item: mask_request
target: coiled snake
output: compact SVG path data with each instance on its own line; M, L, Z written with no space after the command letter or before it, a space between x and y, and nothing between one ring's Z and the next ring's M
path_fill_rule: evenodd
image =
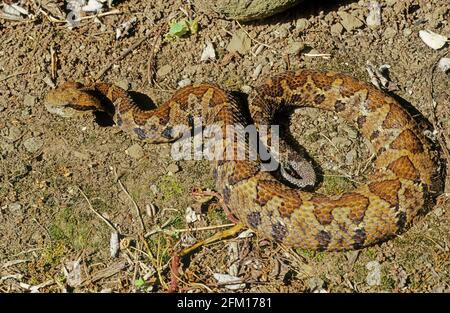
M254 89L250 99L250 110L254 123L258 125L269 125L275 113L284 107L297 107L308 106L331 111L357 127L360 133L371 143L370 147L376 155L373 172L366 183L349 192L337 195L327 196L290 187L278 180L277 175L261 169L261 161L247 159L241 160L229 159L213 161L216 187L228 209L243 223L263 237L292 246L310 249L331 251L356 249L387 240L409 227L427 205L430 199L432 180L438 169L437 155L418 123L396 100L372 86L343 74L310 70L302 70L297 72L287 72L273 77ZM219 125L225 135L227 125L248 125L236 99L216 85L204 83L191 85L178 90L167 102L153 110L143 110L132 101L126 91L114 85L99 83L84 86L78 83L66 83L48 94L45 105L50 112L69 117L87 110L109 112L118 127L129 133L132 137L152 143L172 142L182 135L174 126L182 124L191 127L193 117L201 116L204 125ZM298 185L314 183L315 175L304 161L299 157L293 164L301 165L295 169L302 178ZM244 144L224 136L222 145L234 153L240 144ZM293 156L292 151L282 145L282 153Z

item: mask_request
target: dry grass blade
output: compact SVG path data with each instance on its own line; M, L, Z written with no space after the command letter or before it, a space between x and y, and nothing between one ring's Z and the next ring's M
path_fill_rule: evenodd
M137 204L131 196L126 189L118 176L116 171L114 167L113 170L113 171L117 181L123 192L125 193L132 203L137 215L138 219L139 219L143 234L147 230L145 229L145 225L142 218L141 213Z
M149 85L152 85L154 81L155 65L156 64L155 59L155 53L156 55L161 46L161 35L163 27L161 25L156 32L151 49L150 54L147 65L147 81Z
M109 221L94 209L90 201L86 195L81 188L77 187L79 188L80 192L87 202L90 209L96 215L109 227L115 232L118 232L115 226Z
M51 77L54 82L56 80L57 70L57 56L54 47L53 43L50 47L51 65Z

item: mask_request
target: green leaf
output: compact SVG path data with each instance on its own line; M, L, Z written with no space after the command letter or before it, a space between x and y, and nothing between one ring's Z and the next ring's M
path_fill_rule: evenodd
M189 29L192 34L196 34L198 31L198 22L195 18L194 20L189 20L187 23L189 27Z
M170 24L170 26L169 35L179 37L181 37L186 34L189 30L189 28L186 21L182 21L180 22L174 22Z
M139 288L144 286L145 284L145 282L143 278L138 278L140 279L135 280L134 285L135 283L135 286Z

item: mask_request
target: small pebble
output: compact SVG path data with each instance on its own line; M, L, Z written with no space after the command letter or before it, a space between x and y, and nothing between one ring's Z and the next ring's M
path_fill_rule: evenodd
M356 139L358 136L358 132L353 128L347 125L343 124L338 126L338 129L343 131L347 133L348 137L352 139Z
M440 69L445 73L450 70L450 58L441 58L438 64L439 69Z
M313 277L309 279L308 279L307 283L308 287L311 291L318 290L323 288L324 282L321 278L317 277Z
M342 137L333 137L331 140L335 146L336 145L338 147L346 147L351 145L351 141L346 138Z
M369 286L377 286L381 284L381 266L379 262L377 261L371 261L366 264L366 268L368 271L367 278L366 276L366 281Z
M355 159L357 158L357 151L353 149L351 150L346 154L345 161L346 164L349 165L353 164Z
M167 168L168 175L169 174L174 174L180 171L180 167L175 163L171 163Z
M408 37L412 34L412 30L409 28L405 28L403 31L403 36Z
M8 135L4 137L7 139L7 140L13 142L19 139L21 135L22 134L20 129L18 128L19 127L13 126L8 129Z
M243 93L250 94L252 90L252 87L248 85L243 85L241 88L241 90Z
M166 76L168 74L172 71L172 66L167 64L168 65L163 65L163 66L159 68L156 74L158 75L156 76L162 77Z
M305 44L302 42L293 42L288 46L287 51L288 54L296 55L301 51L305 49Z
M203 62L208 60L212 60L213 62L216 58L216 54L213 45L210 41L206 41L204 50L203 50L200 61L201 60Z
M262 64L258 64L256 68L254 70L252 75L252 79L255 80L258 78L262 70Z
M235 33L231 39L226 49L230 52L237 52L243 55L250 51L251 45L251 40L246 33L240 30Z
M341 22L344 28L349 32L350 32L355 29L360 28L364 25L363 22L354 16L348 13L343 11L339 11L337 14L341 17Z
M296 25L296 30L301 31L303 31L309 27L309 21L305 18L301 18L297 20Z
M385 31L384 32L384 37L388 39L390 39L394 37L397 33L397 30L395 28L391 27L386 27Z
M339 23L335 23L337 24L332 25L330 29L330 32L334 35L338 35L342 34L343 30L344 30L343 26Z
M28 94L24 96L24 105L29 107L34 106L36 98L37 97L32 96Z
M20 203L16 202L9 204L8 207L11 212L17 212L21 210L22 206Z
M187 78L186 79L180 80L178 83L178 87L182 88L187 86L191 84L192 83L191 79Z
M141 159L144 155L144 151L142 147L137 143L136 143L132 145L126 150L126 153L130 156L135 159Z
M124 79L119 81L115 84L119 87L125 90L128 90L130 86L130 84L128 80Z
M31 114L31 110L30 108L26 108L22 110L21 113L21 117L26 118L30 116Z
M376 1L373 0L369 2L369 13L366 19L366 22L369 27L373 28L377 27L381 25L381 8L380 4Z
M45 76L43 80L49 87L55 89L53 88L57 88L56 87L52 80L49 76Z
M157 185L153 184L151 185L150 186L150 191L152 191L155 195L159 193L160 191Z
M442 35L433 32L428 30L423 30L419 31L419 36L426 45L435 50L441 49L446 43L448 39L448 38Z
M42 147L44 142L41 138L37 137L32 137L25 140L24 140L23 144L26 150L30 153L34 153L38 151Z

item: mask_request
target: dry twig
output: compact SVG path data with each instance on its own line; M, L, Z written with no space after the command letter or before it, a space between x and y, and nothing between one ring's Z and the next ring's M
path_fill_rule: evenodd
M86 195L80 187L77 188L81 191L80 192L87 202L90 209L92 211L107 225L115 232L118 232L115 226L109 221L94 209L90 201Z
M128 197L131 201L135 210L141 225L142 231L143 232L145 233L146 229L138 206L137 204L131 196L126 189L118 176L116 171L114 167L113 170L113 171L117 181L122 190Z

